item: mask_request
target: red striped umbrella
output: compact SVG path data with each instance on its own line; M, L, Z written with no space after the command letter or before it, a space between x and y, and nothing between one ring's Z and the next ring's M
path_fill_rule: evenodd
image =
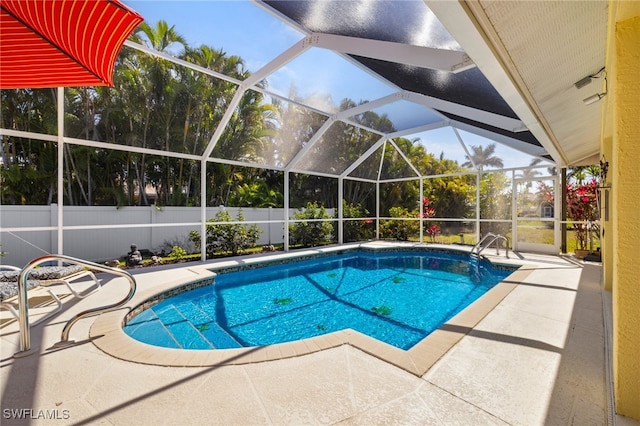
M0 89L84 86L113 86L113 71L116 58L125 40L143 19L139 14L123 5L117 0L0 0Z

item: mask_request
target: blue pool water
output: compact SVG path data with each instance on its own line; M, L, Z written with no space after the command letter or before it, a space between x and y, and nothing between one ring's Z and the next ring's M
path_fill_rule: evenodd
M260 346L301 339L350 328L405 350L413 346L506 277L510 272L493 269L489 262L470 261L469 256L427 252L409 252L375 253L355 252L328 257L217 275L215 284L188 291L164 300L132 318L124 327L126 333L139 341L158 346L189 349L215 349Z

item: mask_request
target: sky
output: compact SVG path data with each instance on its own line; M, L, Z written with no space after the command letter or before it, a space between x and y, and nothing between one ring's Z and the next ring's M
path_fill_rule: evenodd
M241 57L250 73L256 71L303 38L304 34L280 20L252 2L241 0L123 0L124 4L140 13L148 24L154 27L159 20L164 20L186 39L191 46L207 45ZM399 90L368 74L339 55L323 49L311 48L268 77L269 89L285 96L293 86L299 95L309 97L328 92L336 105L346 97L356 102L374 100ZM409 139L420 138L427 151L437 156L444 151L445 157L462 163L466 161L464 150L449 127L435 131L405 136ZM399 129L409 125L428 123L432 118L427 110L414 104L409 114L407 107L393 104L375 112L387 113ZM504 159L504 167L528 166L532 158L497 144L496 154ZM469 144L486 146L491 141L473 134L462 132L464 141ZM180 45L169 49L169 53L179 55Z
M232 55L238 55L247 60L247 68L252 71L261 67L277 54L303 38L302 34L290 27L281 24L260 8L249 2L236 0L232 1L194 0L181 1L157 0L126 0L122 2L140 13L149 25L154 26L157 21L164 20L170 25L174 25L176 31L184 36L191 45L198 46L204 44L219 48ZM262 31L269 36L256 38L256 31Z
M125 0L124 3L142 15L147 23L152 26L162 19L175 26L175 30L186 38L190 45L197 46L205 44L224 51L228 54L242 57L248 70L254 72L305 37L304 34L289 26L251 2L238 0L228 1L201 0L197 1L175 1ZM337 55L322 49L311 49L311 51L299 56L269 78L270 88L285 95L289 90L290 83L294 83L297 90L311 96L315 91L328 88L332 94L336 103L346 97L359 101L368 95L377 98L392 92L393 90L355 67ZM354 78L345 79L344 74L358 76Z

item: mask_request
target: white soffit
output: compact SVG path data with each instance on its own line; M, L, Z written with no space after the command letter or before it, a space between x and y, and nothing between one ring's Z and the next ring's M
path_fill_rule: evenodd
M567 156L562 147L555 138L543 115L532 102L527 101L521 87L526 88L512 63L507 64L500 60L498 56L505 56L505 51L499 52L495 44L488 41L490 37L480 27L478 21L471 16L471 12L460 3L456 1L437 1L425 0L425 2L444 26L465 51L508 104L543 146L559 166L564 166L568 163ZM493 34L494 40L497 35Z
M583 99L606 90L603 73L581 89L575 88L574 83L589 75L593 75L603 68L605 62L608 10L608 2L603 0L581 1L487 1L481 0L479 4L509 55L533 100L544 116L569 163L573 164L579 160L599 153L603 102L585 106Z
M589 75L595 74L604 66L606 50L608 4L606 0L578 1L496 1L442 2L425 0L432 10L516 113L560 165L571 165L587 157L599 155L603 102L585 106L583 99L595 94L606 92L604 74L581 89L575 88L574 83Z

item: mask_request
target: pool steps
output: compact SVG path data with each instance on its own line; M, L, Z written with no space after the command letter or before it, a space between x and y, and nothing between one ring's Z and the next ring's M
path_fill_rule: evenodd
M230 348L238 348L242 347L236 340L223 329L207 314L190 302L181 302L179 306L171 305L159 311L152 308L147 310L145 315L141 318L136 318L135 323L139 323L141 327L153 328L152 333L146 333L150 336L155 340L147 343L162 345L166 347L189 349L215 349L219 347ZM188 336L188 344L184 346L180 345L174 337L174 334L178 334ZM193 323L202 325L201 329L193 325ZM142 312L138 317L144 314Z

